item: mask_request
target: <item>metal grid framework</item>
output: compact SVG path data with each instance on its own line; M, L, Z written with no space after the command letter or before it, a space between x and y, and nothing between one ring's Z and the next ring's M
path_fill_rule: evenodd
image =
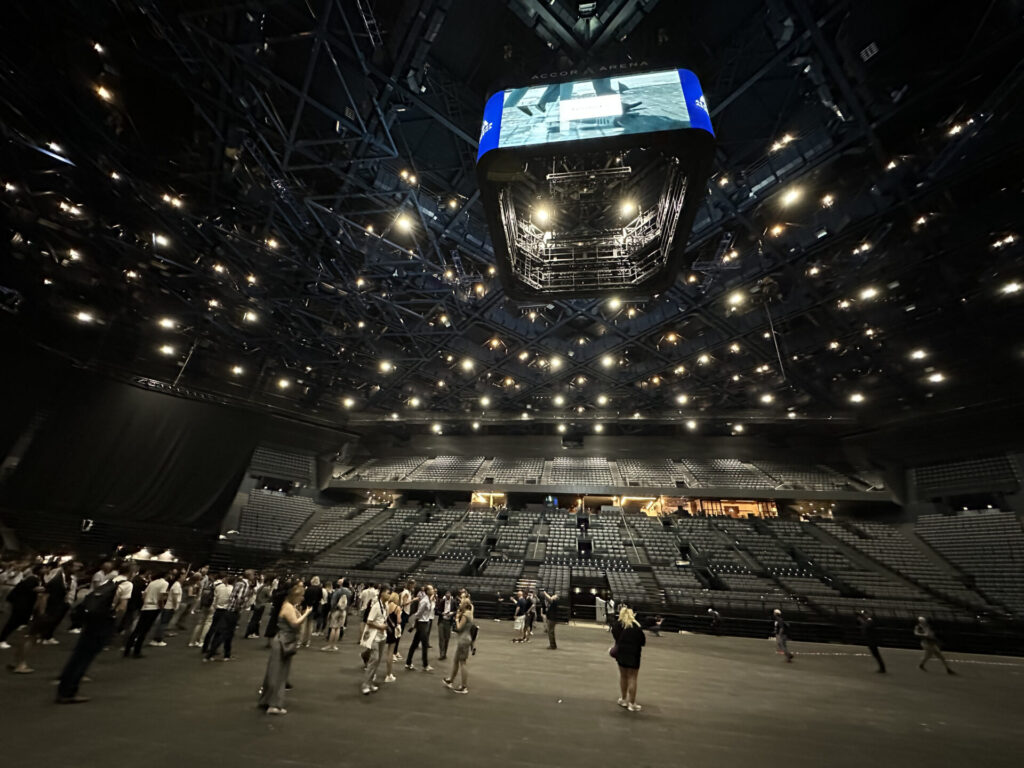
M828 40L852 3L773 2L732 27L703 65L705 88L720 137L715 178L694 224L689 249L700 268L659 296L621 306L594 300L517 307L506 302L493 276L493 259L472 179L476 125L484 93L470 94L433 48L457 5L450 0L411 0L384 23L371 0L267 1L243 4L110 4L159 44L159 56L199 120L185 172L145 163L117 148L107 115L92 131L66 139L73 170L36 150L57 130L29 85L4 76L4 99L27 108L4 130L15 159L3 174L26 188L6 203L51 227L19 226L13 244L30 259L45 255L34 275L68 274L70 251L81 246L103 255L103 266L85 263L121 285L109 289L105 339L154 316L154 302L175 319L178 342L170 360L148 351L120 355L114 342L80 355L96 364L230 400L254 401L330 423L469 421L622 420L622 427L697 418L723 421L850 418L849 393L871 386L872 398L903 409L928 403L920 372L887 356L931 332L948 338L956 329L934 310L960 287L915 289L917 278L941 257L962 264L964 252L989 247L993 232L1008 233L1005 205L972 212L954 230L952 213L979 174L997 167L1014 147L1002 110L1020 93L1021 65L991 77L990 67L1019 37L979 24L985 46L968 45L960 62L904 98L881 98L868 82L853 81ZM632 34L659 9L657 0L609 0L591 18L577 18L570 3L508 0L501 12L523 23L516 40L534 33L553 54L580 66L628 51ZM800 183L835 189L842 206L822 207L794 225L779 213L777 194ZM1020 258L1016 239L992 252L998 263L962 276L990 293ZM84 213L52 210L54 195L70 200L112 173L118 177L116 198L82 206ZM839 311L857 287L883 279L891 298L860 313ZM935 133L910 152L903 142L911 103ZM970 103L951 107L934 96L981 76ZM109 211L121 205L138 209L131 227L115 223ZM37 180L55 168L69 175L54 189ZM182 196L185 206L160 205L161 188ZM123 67L154 54L137 48L124 53ZM234 360L246 374L232 379L223 368ZM915 306L915 334L900 334L910 314ZM83 304L63 294L62 313ZM765 392L773 395L773 411L758 406ZM7 72L25 68L6 53Z

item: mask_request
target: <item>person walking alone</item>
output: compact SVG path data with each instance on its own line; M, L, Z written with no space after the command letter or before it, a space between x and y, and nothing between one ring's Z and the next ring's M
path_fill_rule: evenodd
M620 610L618 619L613 625L611 630L615 641L612 651L619 668L620 682L620 696L617 701L620 706L632 712L638 712L643 708L636 703L637 683L642 650L646 643L646 637L631 608L624 605Z
M277 630L270 642L270 654L258 704L262 708L270 715L283 715L288 712L284 707L285 692L288 682L292 660L298 649L298 631L309 618L312 609L308 607L300 614L296 606L304 600L305 586L302 581L297 581L290 588L277 616Z
M468 671L467 666L473 641L475 626L473 605L468 598L463 598L460 603L454 626L455 642L455 653L451 672L448 678L443 679L444 684L455 693L468 694ZM460 683L458 687L454 685L456 674L460 675Z
M777 650L785 655L787 663L791 663L794 655L788 649L788 635L789 629L788 624L784 619L780 609L774 609L773 613L774 621L774 626L773 630L777 646Z
M956 674L951 668L941 652L936 636L927 619L923 616L919 616L916 624L914 628L914 634L920 641L921 646L924 651L923 657L918 666L922 671L926 671L925 665L933 656L939 659L945 667L947 674L952 675Z
M886 667L878 649L877 636L874 620L866 611L862 610L858 612L857 617L863 642L866 646L878 664L877 672L882 674L886 673Z
M544 622L549 642L549 649L557 650L556 636L557 612L559 604L559 595L556 593L552 595L542 590Z

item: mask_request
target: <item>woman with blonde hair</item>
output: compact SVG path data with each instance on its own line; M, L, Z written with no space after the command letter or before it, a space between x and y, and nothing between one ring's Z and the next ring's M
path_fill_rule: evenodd
M396 591L392 591L387 601L385 622L386 626L386 644L387 652L386 656L387 672L385 683L395 682L396 678L393 674L393 664L395 660L397 645L402 633L401 624L402 607L401 602L401 594Z
M455 693L468 694L468 676L467 665L474 638L474 631L476 627L474 619L474 608L469 598L463 598L460 603L453 630L455 645L455 651L452 669L449 677L444 679L443 683ZM453 687L456 673L460 673L460 687Z
M640 711L642 707L636 703L637 678L640 666L642 648L646 642L646 637L632 609L624 605L619 611L618 620L612 625L612 634L616 641L610 652L619 666L620 686L620 696L616 703L632 712Z
M287 713L284 705L285 690L289 678L291 663L298 649L298 632L306 624L312 609L308 607L300 614L296 606L304 600L305 586L302 581L296 581L290 588L278 614L278 631L271 641L269 658L264 680L260 693L259 706L266 709L267 714L282 715Z

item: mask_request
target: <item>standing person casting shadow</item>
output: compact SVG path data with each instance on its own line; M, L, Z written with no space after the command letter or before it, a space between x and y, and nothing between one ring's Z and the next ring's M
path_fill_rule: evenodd
M292 661L298 649L298 634L300 629L310 616L312 610L309 606L300 614L296 606L304 599L305 585L298 580L289 590L278 615L277 631L270 644L270 654L258 704L270 715L284 715L287 711L284 707L285 693Z
M636 703L637 682L642 649L646 643L646 637L632 609L624 605L620 610L618 619L612 627L612 632L615 642L612 651L619 668L620 684L620 696L616 703L632 712L640 711L642 707Z

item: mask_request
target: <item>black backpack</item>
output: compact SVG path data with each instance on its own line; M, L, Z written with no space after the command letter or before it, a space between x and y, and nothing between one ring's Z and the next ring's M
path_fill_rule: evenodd
M100 619L111 618L113 611L113 605L119 583L111 579L90 592L75 606L72 612L72 617L75 622L83 624Z

